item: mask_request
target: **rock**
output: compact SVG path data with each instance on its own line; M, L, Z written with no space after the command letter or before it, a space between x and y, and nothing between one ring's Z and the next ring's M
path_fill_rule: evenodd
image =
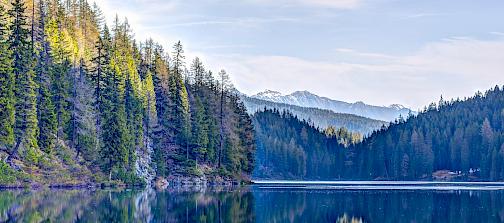
M164 178L161 177L156 180L155 185L157 189L165 189L171 184Z
M155 171L152 167L152 158L151 156L153 153L152 145L149 142L146 148L138 148L136 152L137 154L137 158L135 164L135 166L136 174L146 182L147 186L151 185L154 179L155 175Z

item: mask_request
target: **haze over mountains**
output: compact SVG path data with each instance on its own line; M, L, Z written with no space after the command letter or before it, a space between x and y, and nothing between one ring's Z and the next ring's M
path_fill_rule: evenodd
M278 91L267 90L251 96L250 97L267 101L292 105L303 107L315 108L331 110L336 113L341 113L352 114L373 119L380 120L388 122L396 119L400 116L407 117L411 110L399 104L395 104L388 106L377 106L365 104L364 102L360 102L350 103L319 96L308 91L297 91L287 95L284 95Z
M353 132L358 132L364 135L369 134L385 125L389 124L388 122L372 119L351 114L337 113L327 109L323 109L307 107L304 107L282 103L274 102L266 100L250 97L242 94L240 97L250 114L253 114L259 111L263 111L264 108L271 109L276 109L280 111L288 111L296 116L301 120L306 120L312 123L316 127L324 129L330 126L339 128L344 127Z

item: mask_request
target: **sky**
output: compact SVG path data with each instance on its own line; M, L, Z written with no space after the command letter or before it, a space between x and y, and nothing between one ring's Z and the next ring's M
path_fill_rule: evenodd
M267 89L280 91L285 94L300 90L306 90L325 97L350 102L362 101L374 105L402 104L415 110L420 109L434 101L438 101L441 95L446 99L472 96L477 91L484 91L504 83L504 1L500 0L320 0L96 0L111 24L117 13L120 18L127 18L139 42L151 37L170 51L176 41L181 40L184 45L188 62L198 55L208 68L216 72L223 68L227 71L237 89L246 94L254 94Z

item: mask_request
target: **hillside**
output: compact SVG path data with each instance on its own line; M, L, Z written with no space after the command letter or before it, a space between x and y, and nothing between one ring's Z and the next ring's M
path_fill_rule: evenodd
M406 118L411 111L411 110L397 104L391 105L387 107L383 106L379 106L369 105L362 102L350 103L331 99L326 97L322 97L307 91L297 91L288 95L283 95L279 92L268 90L249 97L268 101L304 107L315 108L331 110L336 113L354 114L355 115L388 122L393 121L401 116Z
M357 176L362 179L375 179L379 178L394 179L431 179L432 173L443 170L459 180L469 180L473 179L497 181L504 180L504 90L498 86L484 94L478 93L473 97L463 100L445 101L441 100L438 105L432 104L423 112L404 121L393 124L389 128L376 132L352 149L355 153L355 158L349 167L352 171L351 175ZM440 171L439 176L443 177Z
M254 134L250 117L234 91L225 70L220 71L217 78L203 67L203 63L196 57L187 65L183 47L179 40L168 52L159 44L150 39L145 41L137 41L127 21L116 19L110 29L104 21L103 13L97 6L85 1L32 1L14 0L0 4L0 185L46 184L51 185L78 185L104 183L135 185L149 183L155 179L187 177L197 177L210 180L247 180L253 170Z
M337 175L340 168L338 161L338 154L343 152L345 147L338 143L338 138L327 136L309 123L298 119L292 114L288 112L281 112L277 110L268 110L268 109L256 113L252 116L256 132L256 142L257 146L256 159L256 167L253 173L254 179L282 179L299 180L334 179Z
M364 135L369 134L373 131L380 128L384 125L388 125L387 122L375 120L350 114L336 113L329 110L325 110L316 108L310 108L293 105L272 102L264 100L249 97L242 95L240 96L250 114L259 111L264 110L264 108L272 109L276 109L281 111L286 110L297 116L300 120L306 120L313 123L317 127L324 129L330 126L338 128L343 127L353 132L358 132Z
M484 93L478 93L473 97L464 100L440 101L437 105L433 103L418 115L399 120L390 125L374 132L361 142L345 148L337 137L330 137L308 123L297 119L293 114L271 110L256 113L253 117L257 136L257 166L253 176L259 179L298 179L311 180L316 179L337 180L448 180L473 181L477 180L490 181L504 181L504 89L497 87Z

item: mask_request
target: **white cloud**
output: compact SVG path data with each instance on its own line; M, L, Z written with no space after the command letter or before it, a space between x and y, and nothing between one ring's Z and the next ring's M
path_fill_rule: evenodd
M362 5L362 0L277 0L273 1L269 0L249 0L249 2L264 4L274 5L293 6L300 6L317 7L321 7L337 9L353 9L357 8Z
M352 49L340 49L336 52L358 55L370 60L369 63L336 63L311 61L293 57L279 56L207 55L205 58L214 69L219 65L224 65L239 89L250 94L266 89L276 89L286 93L298 90L307 90L336 99L355 101L365 101L372 104L385 105L396 103L401 103L410 106L415 109L421 108L429 103L438 99L441 94L446 98L451 98L471 96L478 90L482 91L504 83L504 41L485 41L462 38L456 38L449 41L442 41L428 44L414 54L407 56L396 56L380 54L359 52ZM371 63L375 59L379 59L381 63Z
M385 59L389 60L394 59L394 60L399 58L398 57L385 54L378 53L362 52L353 49L345 48L337 48L335 51L339 53L347 54L352 55L363 57L378 59Z
M356 8L361 5L361 1L359 0L299 0L302 4L314 6L327 7L343 9L352 9Z
M490 32L490 34L500 36L504 36L504 32L500 32L494 31L495 32Z
M426 12L422 13L416 13L407 15L406 18L421 18L428 17L443 16L450 15L447 13L431 13Z

